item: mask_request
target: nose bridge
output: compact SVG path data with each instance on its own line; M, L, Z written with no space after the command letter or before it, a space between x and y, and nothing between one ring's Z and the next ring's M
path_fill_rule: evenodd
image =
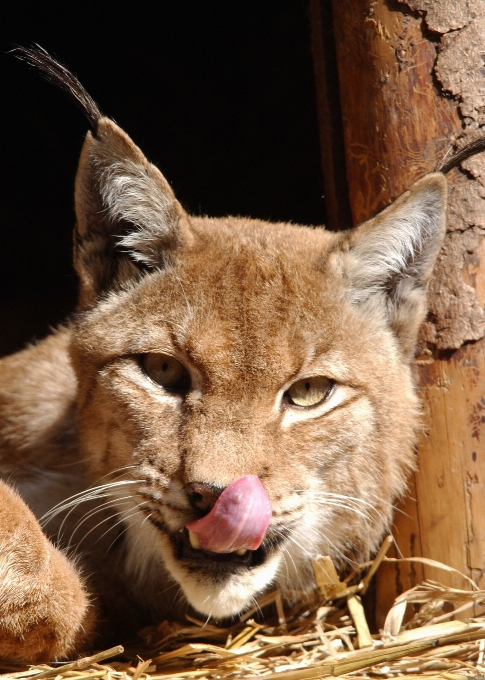
M263 416L257 412L257 406L227 401L223 404L206 400L202 409L188 418L184 428L183 444L184 450L184 475L186 483L199 482L213 484L222 489L239 477L251 474L265 476L274 443L267 435Z

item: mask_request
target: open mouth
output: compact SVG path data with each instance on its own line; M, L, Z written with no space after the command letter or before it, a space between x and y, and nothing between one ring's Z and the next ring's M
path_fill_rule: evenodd
M261 545L255 550L241 550L225 553L218 553L207 550L199 546L196 535L185 528L175 533L168 530L167 526L152 515L149 520L156 528L167 536L172 544L174 551L174 557L179 561L185 563L187 569L192 572L208 572L213 575L238 574L260 566L277 550L278 546L285 541L285 531L280 531L275 535L267 536Z
M185 528L184 530L175 535L170 535L174 545L176 558L186 563L190 570L204 571L208 570L212 572L225 573L239 573L257 567L264 563L268 556L268 550L263 544L255 550L241 549L236 551L224 553L214 552L202 548L197 536Z
M208 509L205 514L186 523L184 528L177 531L167 531L167 527L158 521L156 515L150 512L149 519L168 536L173 546L175 558L184 565L187 570L193 573L209 573L213 579L220 579L223 575L244 573L251 569L261 566L284 538L285 534L269 529L272 518L272 508L267 493L257 475L245 475L235 480L220 493L214 503L200 507L209 486L202 483L191 483L188 490L190 503L196 510L203 511ZM213 501L213 490L211 489L211 501Z
M275 554L281 544L286 543L288 531L287 527L281 527L276 531L268 531L261 545L255 550L237 550L233 552L221 553L203 549L197 540L187 528L174 532L170 531L165 523L157 518L155 514L149 515L149 521L170 540L173 548L173 553L176 560L184 564L188 572L208 575L216 579L226 576L241 574L262 565Z

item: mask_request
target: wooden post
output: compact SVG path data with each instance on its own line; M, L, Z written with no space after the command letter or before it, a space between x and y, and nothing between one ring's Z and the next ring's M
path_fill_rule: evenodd
M332 231L352 227L352 222L347 181L345 169L345 150L343 138L343 128L333 28L331 4L328 0L310 0L311 26L311 38L315 75L324 186L325 203L327 216L326 227Z
M402 193L412 182L433 169L453 141L468 140L477 133L483 118L485 90L482 86L485 49L485 12L469 6L482 0L470 0L470 4L420 0L333 0L332 7L343 125L347 181L354 224L366 219ZM454 170L450 175L449 231L430 288L430 317L422 327L420 352L414 368L424 406L423 429L418 452L418 469L410 485L410 496L403 502L395 520L394 534L404 556L425 556L454 567L485 588L485 199L485 162L478 157L466 163L466 171ZM377 600L379 609L376 622L379 627L394 597L426 577L463 588L463 578L430 568L401 566L387 566L380 572ZM311 0L314 10L319 0Z

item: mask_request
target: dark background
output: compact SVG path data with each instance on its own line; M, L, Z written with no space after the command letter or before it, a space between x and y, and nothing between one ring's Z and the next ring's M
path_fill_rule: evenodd
M184 207L193 213L216 216L234 214L319 225L325 221L308 8L306 0L160 0L125 2L119 0L93 1L12 0L0 9L1 52L0 57L1 167L0 208L0 353L10 352L43 335L74 308L77 284L71 264L71 233L73 222L73 182L81 145L89 125L71 100L7 52L16 44L28 46L36 42L55 55L76 74L104 113L117 121L167 177Z

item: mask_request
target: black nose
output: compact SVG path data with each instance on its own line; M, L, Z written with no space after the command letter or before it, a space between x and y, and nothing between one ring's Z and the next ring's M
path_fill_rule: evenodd
M202 511L205 515L210 511L224 489L221 487L216 485L203 482L193 482L186 484L185 488L189 497L189 501L193 507Z

